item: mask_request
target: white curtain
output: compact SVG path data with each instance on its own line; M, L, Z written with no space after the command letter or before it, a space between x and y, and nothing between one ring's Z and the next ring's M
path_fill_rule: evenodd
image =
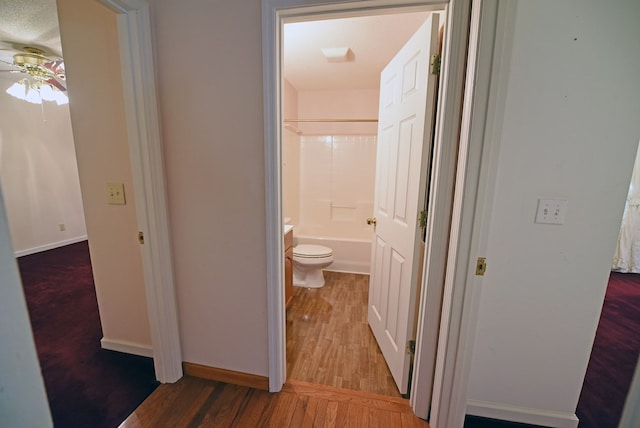
M623 272L640 273L640 149L636 156L635 164L624 213L613 262L612 269L616 271Z

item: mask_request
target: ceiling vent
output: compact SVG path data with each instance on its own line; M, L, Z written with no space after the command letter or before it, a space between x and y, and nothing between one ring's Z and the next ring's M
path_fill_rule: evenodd
M349 47L339 47L337 48L322 48L321 50L328 62L345 62L350 60L350 53L351 51Z

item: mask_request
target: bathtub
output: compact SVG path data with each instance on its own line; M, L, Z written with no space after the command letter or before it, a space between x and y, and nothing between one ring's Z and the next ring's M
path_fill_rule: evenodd
M294 245L303 244L309 244L320 245L330 247L333 251L334 262L325 270L338 272L342 272L364 274L370 274L371 241L366 239L354 239L334 238L320 237L304 234L304 231L298 233L294 226L293 235Z

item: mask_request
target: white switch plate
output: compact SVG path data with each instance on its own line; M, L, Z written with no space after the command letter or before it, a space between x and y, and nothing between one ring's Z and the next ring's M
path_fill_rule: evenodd
M107 183L107 204L119 204L123 205L126 204L124 189L124 183Z
M539 199L535 222L543 224L564 224L567 210L568 202L567 200L553 199Z

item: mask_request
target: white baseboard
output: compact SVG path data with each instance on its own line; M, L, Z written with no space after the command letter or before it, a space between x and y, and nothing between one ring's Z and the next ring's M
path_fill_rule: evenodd
M368 263L364 264L355 262L343 262L335 261L328 267L323 270L328 271L346 273L362 274L369 275L370 273L370 267Z
M562 412L513 406L490 402L486 402L478 400L467 400L466 413L470 415L507 421L558 428L577 428L578 424L578 419L574 413L566 413Z
M83 235L78 237L68 239L31 248L14 252L14 255L16 258L37 253L60 247L87 240L88 239L87 235Z
M101 347L104 349L126 353L140 356L149 357L153 358L153 352L151 346L134 343L130 342L110 340L103 337L101 340Z

